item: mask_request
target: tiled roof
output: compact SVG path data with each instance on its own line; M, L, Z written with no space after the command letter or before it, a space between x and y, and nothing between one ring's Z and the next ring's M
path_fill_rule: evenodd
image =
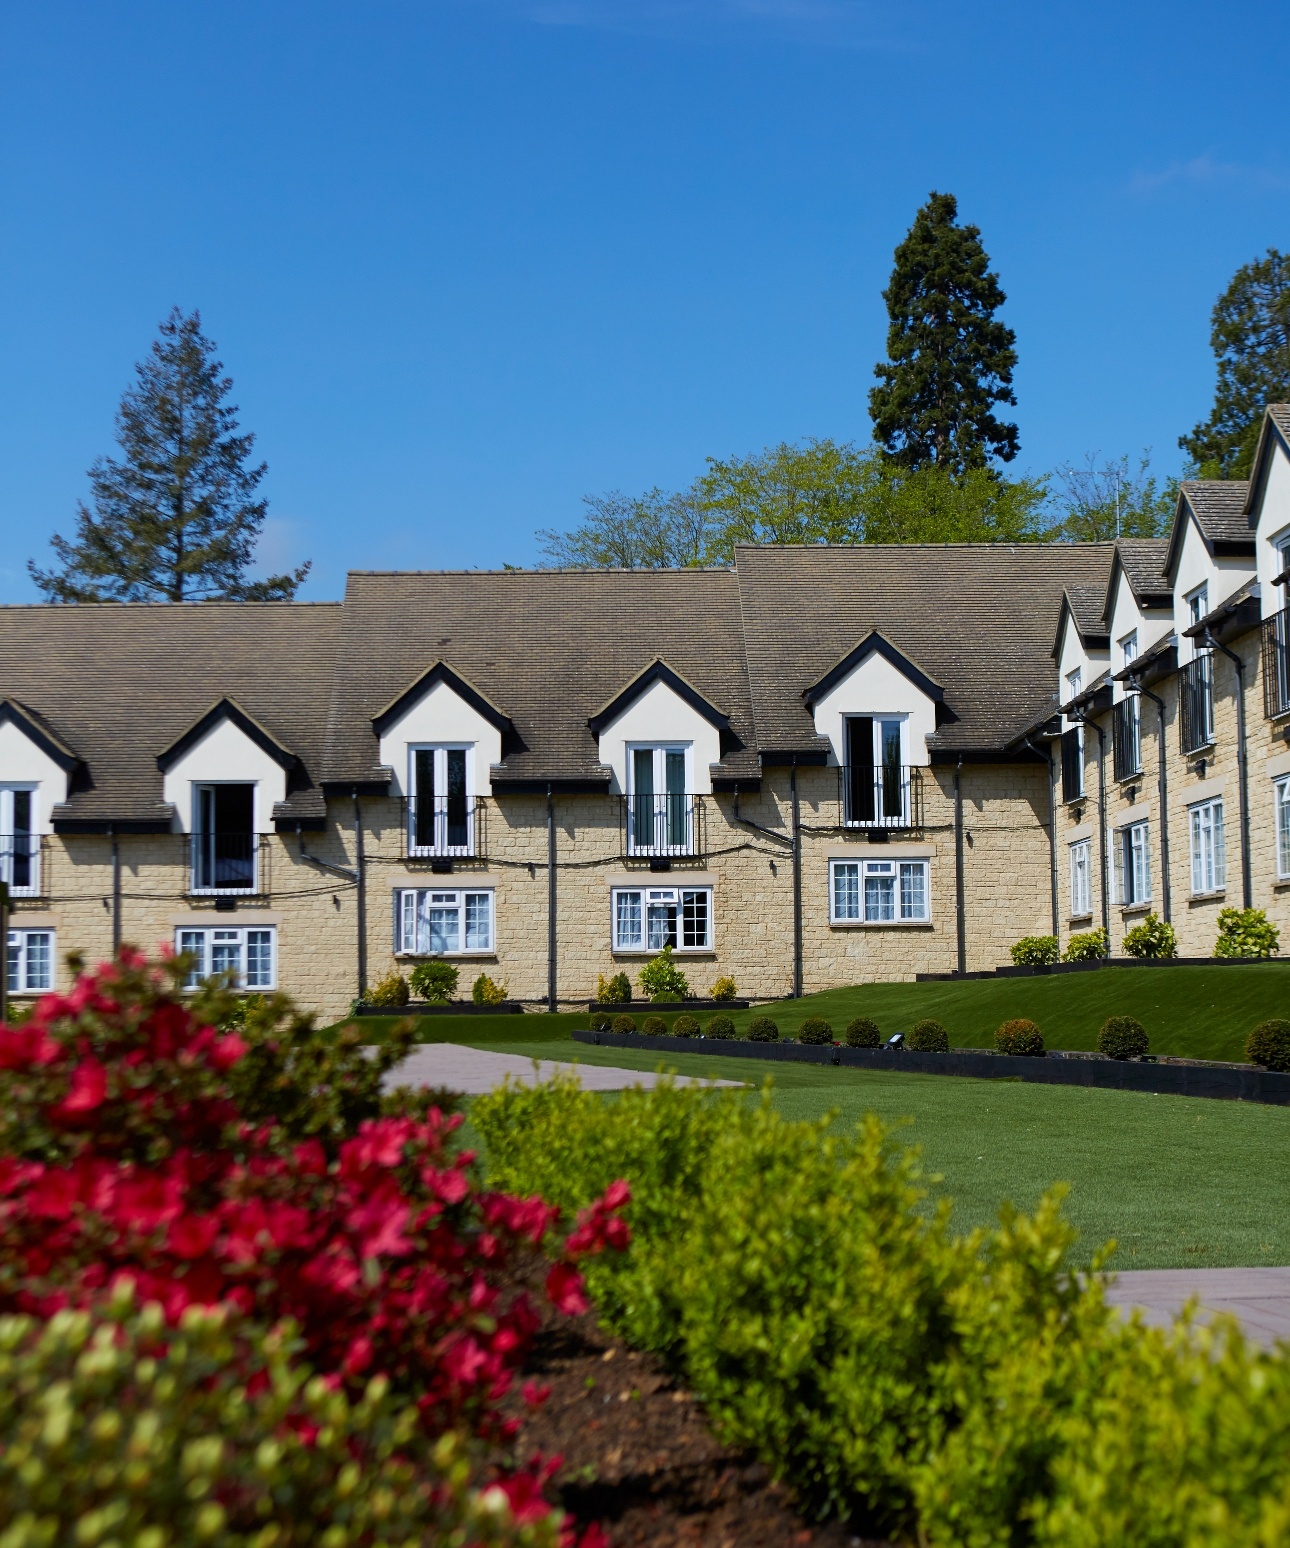
M1082 638L1105 637L1107 633L1105 611L1107 586L1105 581L1092 584L1077 584L1064 586L1064 593L1078 631Z
M1194 514L1207 542L1250 542L1254 536L1245 509L1249 485L1247 480L1185 480L1180 486L1180 492Z
M1290 441L1290 404L1269 404L1267 408L1267 412L1285 437Z
M1121 565L1135 598L1140 601L1147 596L1160 596L1171 592L1164 574L1164 567L1169 547L1168 539L1121 539L1116 543Z

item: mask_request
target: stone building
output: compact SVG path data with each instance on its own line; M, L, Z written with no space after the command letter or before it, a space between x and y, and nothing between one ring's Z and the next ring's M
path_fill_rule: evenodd
M1184 953L1210 950L1217 902L1249 895L1279 918L1290 873L1290 758L1280 737L1290 703L1280 540L1290 540L1290 410L1271 409L1251 484L1185 485L1168 544L741 547L730 570L353 573L343 602L0 608L0 874L10 887L9 988L20 997L65 983L67 953L104 957L118 940L191 952L198 975L227 969L248 989L280 987L332 1019L367 985L428 955L457 962L463 991L483 972L531 1006L585 1002L602 974L637 971L669 943L698 994L727 973L754 999L1001 964L1018 936L1111 924L1112 945L1145 907L1170 907ZM1248 843L1232 840L1237 789L1248 787ZM1234 668L1242 661L1246 748L1239 761ZM1161 812L1168 813L1169 893L1161 863Z

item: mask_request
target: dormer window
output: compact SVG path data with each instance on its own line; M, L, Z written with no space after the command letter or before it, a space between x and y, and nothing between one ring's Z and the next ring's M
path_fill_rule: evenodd
M894 716L857 716L846 716L844 723L845 759L843 774L845 823L859 826L898 827L909 825L911 805L911 772L903 755L905 718Z
M1193 626L1198 624L1209 612L1208 595L1208 584L1204 583L1186 596L1189 618L1189 624Z
M213 783L193 785L194 809L191 839L192 890L198 893L221 893L254 892L256 888L258 843L255 831L254 814L255 785L248 783Z
M694 852L695 824L695 798L689 790L688 770L691 750L685 745L636 745L628 748L627 849L629 854L659 856L688 855Z
M1121 642L1122 664L1125 668L1138 656L1138 636L1136 630L1125 637Z
M409 853L434 857L470 856L475 853L475 801L471 777L472 747L468 745L414 746L410 751L408 818Z
M39 889L39 837L34 831L35 786L0 786L0 877L15 895L35 895Z

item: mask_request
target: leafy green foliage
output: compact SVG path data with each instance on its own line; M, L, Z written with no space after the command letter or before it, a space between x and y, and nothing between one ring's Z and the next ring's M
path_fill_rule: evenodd
M735 979L729 975L722 975L715 980L710 991L710 997L713 1001L722 1002L733 1000L737 994L737 987Z
M656 487L640 496L629 496L619 491L582 497L587 512L581 525L571 530L541 529L537 534L546 567L584 569L607 568L641 569L680 568L703 563L708 519L692 494L669 494Z
M1126 932L1123 942L1125 954L1137 958L1159 960L1174 958L1177 954L1177 942L1175 929L1153 912L1147 915L1138 926Z
M1019 939L1010 949L1010 954L1013 964L1019 966L1039 966L1054 963L1059 960L1059 944L1056 936L1030 936Z
M1246 1043L1245 1052L1248 1060L1269 1070L1290 1073L1290 1020L1275 1018L1261 1023L1252 1030Z
M1098 961L1107 955L1108 945L1106 931L1100 927L1091 931L1073 934L1070 939L1062 960L1069 962Z
M729 1016L718 1015L711 1018L708 1022L705 1029L705 1036L710 1039L727 1040L733 1039L736 1035L736 1031L734 1023Z
M629 1003L632 997L631 982L626 972L620 972L607 980L603 975L599 975L596 996L597 1002L602 1005Z
M778 1041L780 1035L778 1025L771 1017L764 1015L759 1015L750 1020L747 1031L747 1038L752 1041L773 1042Z
M1263 910L1255 908L1246 909L1224 908L1218 915L1219 931L1214 953L1218 958L1266 959L1276 954L1279 944L1279 928L1271 923Z
M918 1052L948 1052L949 1046L948 1033L942 1024L932 1019L923 1019L914 1023L907 1037L907 1046L912 1050Z
M689 997L690 991L687 978L673 959L673 947L669 944L640 971L639 980L648 999L663 1001L681 1000Z
M397 1009L406 1006L409 1000L409 987L406 978L396 970L393 970L369 988L364 998L364 1003L374 1008L384 1008Z
M599 1010L591 1013L589 1020L591 1028L595 1031L606 1032L612 1029L613 1016L608 1010Z
M480 974L472 985L472 1003L482 1006L496 1006L505 1003L507 996L507 986L503 984L499 985L489 975Z
M1118 537L1149 538L1166 536L1172 521L1178 496L1178 480L1170 478L1161 483L1150 472L1150 455L1143 452L1136 471L1131 471L1127 455L1107 462L1099 455L1090 455L1082 469L1068 464L1056 469L1055 519L1050 534L1052 538L1073 542L1112 541Z
M666 1021L662 1017L655 1015L651 1015L644 1018L641 1030L645 1035L656 1036L666 1036L668 1030Z
M446 1003L451 1001L456 994L459 978L459 970L457 966L441 959L429 959L416 963L410 974L410 985L413 992L421 999L435 1003Z
M635 1018L629 1014L623 1013L612 1017L611 1030L616 1034L624 1035L637 1033L637 1024Z
M877 1023L866 1017L855 1017L849 1021L845 1029L845 1042L847 1047L863 1047L874 1048L880 1046L881 1036Z
M1149 1052L1149 1037L1141 1022L1130 1016L1109 1017L1100 1030L1098 1037L1098 1051L1110 1058L1120 1060L1139 1058Z
M1041 1029L1032 1021L1021 1017L1003 1022L995 1033L995 1049L1002 1054L1022 1056L1041 1056L1046 1052Z
M833 1042L833 1027L825 1018L814 1016L804 1020L798 1030L798 1041L805 1044L823 1045Z
M683 1013L674 1018L672 1029L672 1036L686 1038L692 1038L700 1035L700 1024L694 1016Z

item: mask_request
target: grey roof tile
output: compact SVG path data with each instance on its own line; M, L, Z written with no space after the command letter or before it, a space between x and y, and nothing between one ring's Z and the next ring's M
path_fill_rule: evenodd
M1194 514L1204 536L1210 542L1252 541L1253 534L1245 509L1249 486L1247 480L1184 480L1180 486L1180 492Z

